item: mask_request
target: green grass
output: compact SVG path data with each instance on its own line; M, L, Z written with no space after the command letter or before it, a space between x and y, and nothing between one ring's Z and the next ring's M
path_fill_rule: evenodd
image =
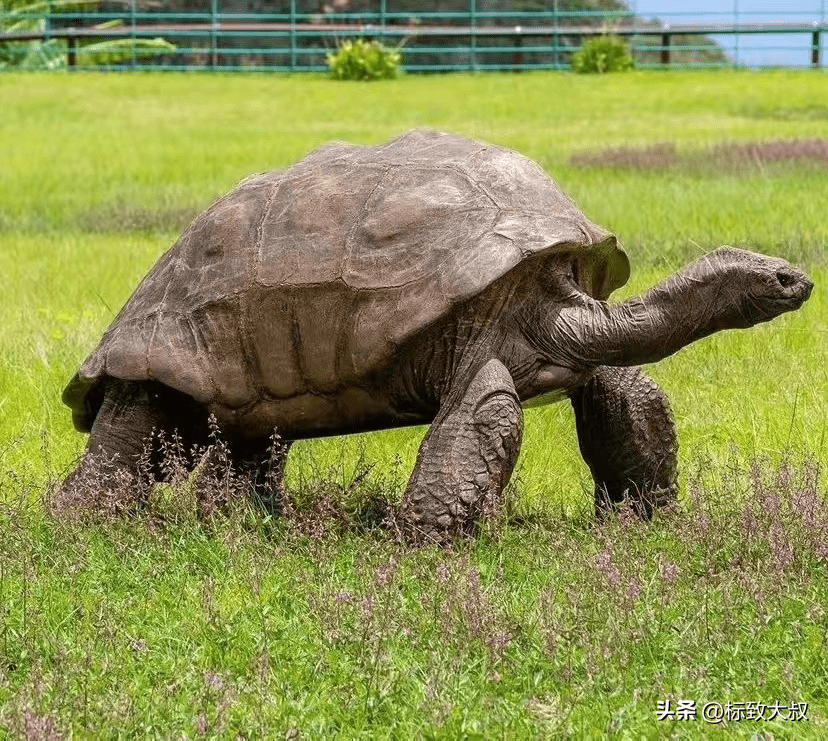
M704 736L712 731L726 738L765 732L781 738L824 737L828 720L826 673L828 525L824 484L807 477L808 465L827 465L828 373L825 363L828 170L812 164L662 171L575 167L568 158L579 152L673 140L680 152L728 141L828 137L823 75L804 72L633 73L595 78L558 74L409 77L381 84L339 84L320 77L144 75L1 75L0 262L0 574L0 734L33 736L53 729L83 737L206 735L221 738L285 735L357 737ZM649 369L671 397L681 441L682 511L646 526L617 523L594 528L589 513L590 476L579 456L570 409L564 404L526 412L524 443L508 512L472 543L408 552L378 535L333 531L317 540L286 524L266 533L241 516L209 527L182 524L159 532L142 521L84 525L45 517L39 499L46 482L65 472L85 444L58 400L63 386L143 275L188 219L251 172L284 167L331 138L374 144L417 125L454 131L513 147L541 163L594 220L618 233L634 263L628 296L722 242L783 256L806 268L817 287L803 310L753 329L710 338ZM364 485L399 495L416 455L422 428L296 444L286 474L299 495L321 478L346 485L366 466L374 466ZM741 721L722 726L654 720L657 700L810 702L809 723ZM754 458L771 482L749 475ZM818 497L810 516L799 492Z

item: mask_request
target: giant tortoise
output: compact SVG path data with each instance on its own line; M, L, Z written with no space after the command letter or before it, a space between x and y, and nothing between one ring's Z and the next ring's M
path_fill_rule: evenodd
M87 452L62 487L66 492L100 453L132 473L151 430L177 431L185 445L205 442L208 415L214 414L238 462L263 461L274 427L285 441L430 423L400 509L400 519L413 537L440 538L466 531L502 493L518 456L522 432L522 404L569 398L574 408L580 448L594 478L598 514L627 498L645 518L676 495L676 435L666 396L636 365L657 361L718 330L753 326L800 307L813 289L808 277L782 260L727 247L711 253L636 298L610 305L607 297L629 278L629 262L613 235L591 223L537 165L512 151L447 133L415 130L380 146L326 145L287 170L248 178L196 219L144 279L62 394L78 430L90 433Z

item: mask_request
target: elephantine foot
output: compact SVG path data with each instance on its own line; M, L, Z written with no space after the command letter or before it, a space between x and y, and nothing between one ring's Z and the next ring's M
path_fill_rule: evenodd
M417 542L441 541L457 534L470 533L477 519L497 509L519 452L522 432L522 411L510 374L498 360L491 360L479 370L462 394L450 394L421 446L417 463L410 479L400 512L403 531L408 539Z

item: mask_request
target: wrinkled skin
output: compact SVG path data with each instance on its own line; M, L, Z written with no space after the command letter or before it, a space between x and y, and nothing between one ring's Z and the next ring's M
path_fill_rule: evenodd
M663 392L635 366L655 362L718 330L748 327L801 307L813 289L806 275L779 259L728 248L715 251L637 297L614 305L590 298L579 288L566 255L547 260L529 260L402 347L394 362L365 379L357 391L372 402L366 407L341 404L324 421L332 434L431 422L399 512L405 531L412 540L436 540L471 531L476 519L497 505L516 461L522 437L522 402L570 399L574 408L581 451L595 479L595 503L599 516L627 498L643 518L676 497L677 440L670 410ZM91 430L88 451L77 470L64 482L62 493L69 494L94 453L116 456L128 470L139 456L145 437L154 429L177 430L187 444L206 443L206 408L156 382L112 380L102 387L103 401ZM224 430L239 461L265 460L268 440L231 425ZM279 431L285 439L301 438L317 409L307 408L294 424L282 424ZM284 455L276 467L281 475Z
M496 502L515 463L521 436L520 410L515 400L526 401L547 394L568 396L573 404L581 452L594 477L596 513L600 516L627 497L640 516L650 518L653 508L671 503L677 492L677 437L666 395L636 366L657 361L718 330L748 327L800 307L810 295L813 285L805 275L782 260L726 247L709 255L636 298L613 305L591 299L580 291L562 261L553 272L530 273L521 285L523 295L504 310L505 316L472 344L474 359L456 362L455 381L441 401L438 415L423 446L401 510L411 529L429 539L466 529L489 502ZM449 425L453 432L438 447L432 444ZM470 443L467 429L475 429L476 443ZM477 306L475 315L486 316L485 308ZM467 492L473 485L477 499Z

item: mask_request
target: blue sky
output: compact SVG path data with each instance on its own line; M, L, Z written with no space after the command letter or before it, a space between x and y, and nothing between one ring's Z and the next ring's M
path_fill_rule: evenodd
M638 15L648 18L657 17L668 23L731 23L737 18L739 22L804 21L811 23L817 21L828 23L828 0L628 0L629 7ZM737 49L734 36L721 36L713 37L733 56L738 55L739 63L747 65L779 65L806 66L810 64L811 34L763 34L740 36ZM823 66L828 66L828 32L822 34Z

